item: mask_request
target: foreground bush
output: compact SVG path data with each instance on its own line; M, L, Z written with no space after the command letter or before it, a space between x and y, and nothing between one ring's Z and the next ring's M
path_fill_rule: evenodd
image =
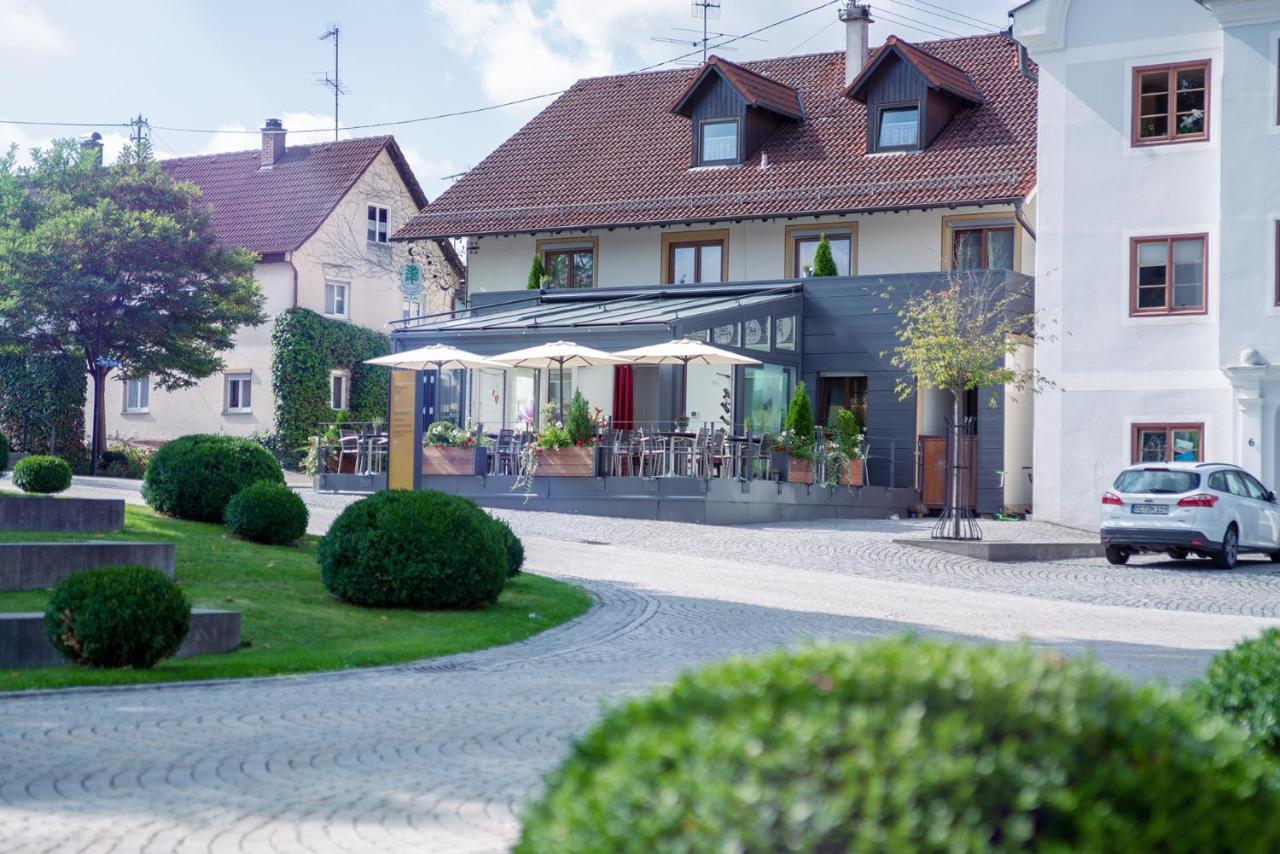
M521 572L525 557L523 545L521 541L506 521L500 518L494 517L493 522L503 541L507 561L508 577L514 577Z
M258 481L235 494L228 503L225 515L226 525L233 533L256 542L273 545L283 545L295 542L305 534L309 518L309 513L301 497L286 485L269 481Z
M352 603L369 606L428 609L479 608L495 602L509 574L505 542L491 518L471 501L437 492L396 490L379 493L354 503L342 512L316 550L325 587L333 594Z
M147 669L176 652L190 629L190 603L177 585L158 569L139 566L116 566L78 572L59 583L53 590L44 615L44 630L50 641L61 654L72 662L92 667L108 668L129 667Z
M230 499L247 486L259 481L285 482L278 462L262 446L251 440L222 435L197 434L179 438L165 444L151 458L144 476L142 496L152 508L162 513L197 521L222 522Z
M72 475L70 466L63 460L54 456L34 455L23 458L16 464L13 474L13 482L21 490L28 493L50 494L64 491L71 485Z
M576 747L527 817L518 851L1132 851L1274 851L1280 844L1280 789L1230 724L1155 686L1136 686L1090 662L1066 661L1025 648L949 645L904 638L850 647L825 647L714 666L611 712Z
M1244 641L1216 656L1210 664L1205 677L1190 686L1190 695L1208 709L1224 716L1242 726L1256 745L1280 759L1280 630L1268 629L1260 637Z
M8 469L10 456L11 448L8 438L0 431L0 473Z

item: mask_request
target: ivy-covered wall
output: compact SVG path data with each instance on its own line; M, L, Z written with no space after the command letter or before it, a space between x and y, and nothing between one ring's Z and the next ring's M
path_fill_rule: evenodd
M84 455L85 435L85 409L87 378L83 362L75 356L51 356L29 357L8 354L0 356L0 426L14 451L49 452L49 426L43 419L51 419L55 435L55 452L71 461ZM27 418L27 443L23 442L24 418Z
M277 315L272 332L272 381L276 402L276 430L279 454L289 462L297 462L319 423L342 420L363 421L386 418L389 382L388 369L363 364L364 360L390 353L390 339L384 334L348 323L325 318L307 309L289 309ZM330 374L334 369L350 369L352 377L348 412L338 412L330 407Z

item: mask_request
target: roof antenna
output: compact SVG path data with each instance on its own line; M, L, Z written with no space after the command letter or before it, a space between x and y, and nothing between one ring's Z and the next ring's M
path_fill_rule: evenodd
M689 33L693 36L657 37L650 37L654 41L700 48L702 57L701 64L706 63L711 41L719 39L746 40L764 43L767 39L709 31L708 20L720 20L721 0L691 0L691 17L703 19L701 30L678 27L671 28L679 33ZM731 52L737 49L720 43L713 47L721 52ZM684 61L679 64L691 65L693 61ZM693 38L700 32L701 38Z
M332 38L334 43L334 63L332 79L326 71L323 81L318 82L333 90L334 95L334 140L338 141L339 123L339 97L349 92L341 85L339 74L339 38L340 28L336 24L318 38L323 41Z

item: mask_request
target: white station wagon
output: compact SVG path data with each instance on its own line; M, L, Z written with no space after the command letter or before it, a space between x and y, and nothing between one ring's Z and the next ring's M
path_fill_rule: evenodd
M1240 467L1227 464L1173 462L1140 464L1125 469L1102 497L1102 521L1100 535L1110 564L1125 564L1132 554L1162 552L1179 561L1193 554L1210 559L1220 568L1234 568L1241 553L1260 553L1269 555L1273 561L1280 562L1280 507L1275 494Z

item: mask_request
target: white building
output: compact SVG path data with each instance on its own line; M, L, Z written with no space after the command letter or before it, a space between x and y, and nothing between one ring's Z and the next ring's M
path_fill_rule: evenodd
M1037 343L1037 365L1058 387L1037 397L1035 413L1034 501L1037 517L1082 526L1097 526L1099 497L1122 467L1138 460L1193 459L1241 463L1274 488L1279 482L1280 363L1280 295L1276 261L1280 196L1280 109L1277 85L1280 0L1032 0L1014 10L1014 34L1039 66L1039 172L1037 306L1055 338Z
M425 271L426 293L409 300L398 289L400 265L408 258L408 246L393 246L388 238L428 202L393 137L385 136L286 146L286 131L277 120L267 120L259 149L167 160L160 164L171 177L198 185L211 208L215 232L222 244L258 253L255 277L266 296L266 323L237 332L235 348L222 354L225 369L187 389L168 392L154 388L149 377L117 378L106 389L106 436L112 441L155 443L192 433L253 434L275 431L275 398L271 388L272 324L279 312L294 308L309 309L328 318L386 332L388 321L449 309L463 272L457 255L446 242L424 241L413 243L415 258ZM333 365L332 402L337 419L348 404L350 366ZM92 424L91 395L87 423Z

